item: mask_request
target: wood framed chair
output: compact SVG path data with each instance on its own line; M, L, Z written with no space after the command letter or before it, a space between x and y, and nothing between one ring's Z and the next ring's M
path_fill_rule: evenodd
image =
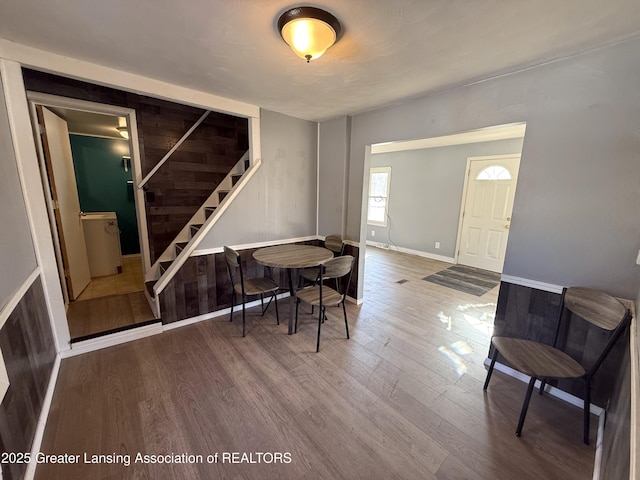
M327 306L342 306L345 324L346 336L349 340L349 332L347 315L345 303L346 295L350 281L354 263L354 257L348 255L332 258L318 267L318 283L314 285L304 288L296 292L296 299L295 322L294 332L297 332L298 318L298 305L302 301L318 308L318 326L316 344L316 352L319 352L321 326L325 318L325 310ZM336 279L336 289L332 288L324 284L324 280Z
M515 369L529 376L530 380L522 407L516 431L516 437L521 434L531 396L536 380L540 380L540 392L541 396L548 380L563 379L580 379L584 381L584 421L583 442L589 445L590 398L591 380L616 342L630 322L631 313L620 301L601 291L580 287L572 287L563 289L553 344L549 345L525 339L500 336L493 336L492 343L494 350L483 390L487 390L498 354L502 355ZM574 315L605 332L606 341L600 351L583 353L583 358L596 360L583 361L589 365L584 365L564 351L566 338L561 342L560 337L565 335L575 320Z
M324 243L324 247L332 251L335 257L344 255L345 244L341 236L336 234L332 234L325 237ZM300 270L301 284L305 281L311 284L317 283L318 279L318 267L311 267Z
M245 305L249 296L258 295L260 296L262 311L261 316L263 316L271 303L272 300L275 300L276 319L279 326L278 304L276 295L279 287L275 281L270 278L263 277L245 279L241 259L238 252L229 247L225 246L224 251L230 281L233 287L231 311L230 314L230 322L232 322L236 294L241 295L242 305L242 335L244 338L246 331L245 325L246 321ZM268 303L264 305L264 294L271 294Z

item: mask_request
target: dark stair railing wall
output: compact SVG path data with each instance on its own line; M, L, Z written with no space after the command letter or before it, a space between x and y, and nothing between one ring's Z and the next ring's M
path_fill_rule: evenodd
M211 112L207 117L179 147L165 164L158 169L145 186L147 224L150 255L153 264L211 193L249 147L249 134L248 119L215 112ZM28 69L22 69L26 90L135 109L143 178L147 175L175 144L194 124L206 110L189 106Z

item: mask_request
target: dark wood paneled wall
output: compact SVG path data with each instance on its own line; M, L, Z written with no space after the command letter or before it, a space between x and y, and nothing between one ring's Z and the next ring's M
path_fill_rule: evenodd
M41 280L37 278L10 316L0 331L0 345L4 358L10 385L0 406L0 446L2 451L11 452L30 452L40 414L51 375L56 353L56 349L48 315ZM2 473L5 480L23 478L26 468L25 464L2 464Z
M225 259L222 253L192 257L187 260L178 273L161 293L159 298L162 322L165 324L194 317L230 307L231 303L232 288L228 276ZM244 272L247 278L269 274L268 269L254 261L252 254L256 249L239 250L243 264ZM274 279L284 289L288 288L288 282L285 270L273 269L271 273ZM356 263L349 288L349 295L355 298L357 290L357 261ZM344 252L358 258L358 247L346 246L350 250ZM321 241L308 241L301 244L321 245Z
M151 259L156 260L249 147L248 136L248 120L212 111L207 117L152 178L146 186L146 207ZM26 69L22 71L27 90L46 93L135 109L138 129L143 176L148 173L204 113L202 109L53 75Z
M630 337L628 333L621 338L621 343L627 346L623 358L617 381L613 391L610 404L607 410L602 453L602 462L600 478L605 479L628 479L630 472L631 398L631 368L629 346Z
M561 295L505 282L501 282L494 325L494 334L524 338L549 344L553 343ZM607 334L578 318L569 318L567 322L563 320L569 329L560 336L560 344L566 344L566 349L578 361L584 360L586 364L593 358L593 352L600 351L608 338ZM629 346L620 338L592 380L592 403L605 408L608 403L617 381L625 350ZM559 380L548 383L583 399L583 382L579 380ZM508 364L503 358L499 357L498 361Z

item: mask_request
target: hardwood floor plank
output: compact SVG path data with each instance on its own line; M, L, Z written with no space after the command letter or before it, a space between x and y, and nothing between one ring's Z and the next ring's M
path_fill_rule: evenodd
M526 385L497 371L487 392L482 390L497 289L480 298L420 280L424 276L447 266L441 262L390 252L368 251L364 291L372 292L362 305L347 303L351 340L346 340L341 309L330 309L322 330L320 353L315 353L316 321L307 311L301 318L298 334L287 336L286 319L276 326L273 308L261 318L259 308L247 310L247 337L242 338L239 313L231 324L227 316L173 330L126 344L63 360L41 449L46 453L71 452L149 454L186 453L206 455L227 453L287 452L291 463L252 463L136 464L128 467L106 464L40 464L36 479L186 478L221 479L417 479L578 480L592 477L594 447L581 444L582 411L548 395L532 398L522 438L513 435Z

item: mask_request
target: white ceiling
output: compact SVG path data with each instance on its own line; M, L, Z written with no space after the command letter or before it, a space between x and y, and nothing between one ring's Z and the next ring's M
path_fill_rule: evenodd
M542 63L640 35L640 7L637 0L326 0L309 4L330 10L341 22L345 30L342 39L321 58L308 64L293 54L275 29L278 16L290 7L305 4L284 0L59 0L1 0L0 37L23 44L212 93L304 119L319 121L347 114L353 114Z
M69 133L76 134L123 139L117 129L118 125L126 125L126 121L123 117L121 124L119 117L110 115L99 114L62 108L47 107L67 122Z

